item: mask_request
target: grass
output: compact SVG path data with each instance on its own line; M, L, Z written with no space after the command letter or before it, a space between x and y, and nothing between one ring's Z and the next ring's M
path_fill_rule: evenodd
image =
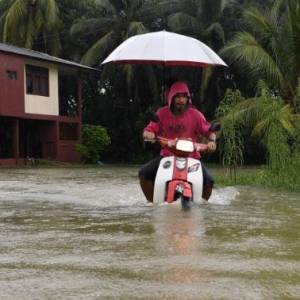
M225 168L219 167L215 167L209 168L215 179L216 184L222 186L233 186L237 185L258 186L268 188L273 188L281 190L296 192L300 192L300 174L297 172L293 172L293 174L287 170L282 170L281 172L277 173L272 172L267 166L255 166L253 167L243 167L236 170L236 176L231 176L229 171Z
M257 181L258 175L259 174L260 174L265 171L266 167L264 166L255 166L238 168L235 175L230 173L229 169L221 167L222 166L215 166L209 167L211 166L207 167L210 169L215 179L215 182L219 185L223 186L234 185L260 185L258 179Z

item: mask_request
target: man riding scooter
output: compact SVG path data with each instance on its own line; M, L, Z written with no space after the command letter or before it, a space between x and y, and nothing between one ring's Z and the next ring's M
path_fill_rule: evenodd
M203 136L208 139L207 150L209 152L214 152L216 149L216 135L211 129L211 124L207 122L203 114L192 105L190 92L187 85L183 82L177 81L170 88L167 98L168 105L159 109L156 113L158 118L158 122L151 121L144 130L143 135L144 140L153 140L158 136L165 138L172 139L181 138L190 139L194 141L198 140ZM154 182L161 158L174 155L169 147L162 147L159 157L155 158L147 163L140 169L139 174L140 184L147 201L153 202ZM210 197L214 183L213 178L202 164L203 178L203 192L202 197L207 201ZM195 151L189 156L200 160L200 153Z

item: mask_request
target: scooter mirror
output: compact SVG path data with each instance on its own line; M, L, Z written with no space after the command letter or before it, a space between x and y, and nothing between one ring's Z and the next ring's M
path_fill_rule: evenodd
M192 141L186 140L178 140L176 144L176 149L180 151L192 153L194 150L194 143Z
M221 127L221 124L218 122L214 122L216 123L212 123L209 129L210 132L215 132L220 131Z

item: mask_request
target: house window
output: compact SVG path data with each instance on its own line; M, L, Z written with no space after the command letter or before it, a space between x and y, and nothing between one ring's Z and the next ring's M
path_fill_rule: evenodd
M6 76L8 79L17 80L17 72L15 71L7 70L6 72Z
M60 134L60 140L78 140L79 136L78 131L78 124L76 123L68 123L62 122L59 124Z
M29 65L26 65L26 93L28 94L39 95L49 97L49 70L46 68Z

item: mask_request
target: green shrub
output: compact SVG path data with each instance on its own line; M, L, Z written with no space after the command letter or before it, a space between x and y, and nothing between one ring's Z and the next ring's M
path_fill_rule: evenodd
M250 182L270 187L277 187L295 191L300 191L300 172L300 116L294 111L290 105L286 105L282 98L266 86L261 80L258 84L258 89L256 97L248 99L243 99L238 91L234 91L228 90L217 111L217 115L221 120L222 124L221 139L221 152L223 160L223 165L229 169L230 173L230 181L236 184L246 182ZM243 137L243 130L247 129L245 132L251 132L252 137L257 138L265 149L267 163L267 167L254 176L245 176L245 174L236 174L237 167L243 165L243 142L247 137ZM300 86L299 91L300 96Z
M221 119L222 123L220 145L220 154L221 152L223 166L227 167L229 171L230 177L232 179L236 182L236 171L239 166L243 165L244 160L243 156L243 152L244 148L241 127L242 127L238 119L238 114L234 111L235 106L244 100L239 90L233 91L229 89L226 92L226 93L217 110L217 117Z
M77 151L81 154L82 158L85 163L94 163L98 161L101 157L101 153L105 147L111 143L111 140L105 128L101 126L97 125L89 125L87 124L82 126L82 144L77 144L76 147Z

